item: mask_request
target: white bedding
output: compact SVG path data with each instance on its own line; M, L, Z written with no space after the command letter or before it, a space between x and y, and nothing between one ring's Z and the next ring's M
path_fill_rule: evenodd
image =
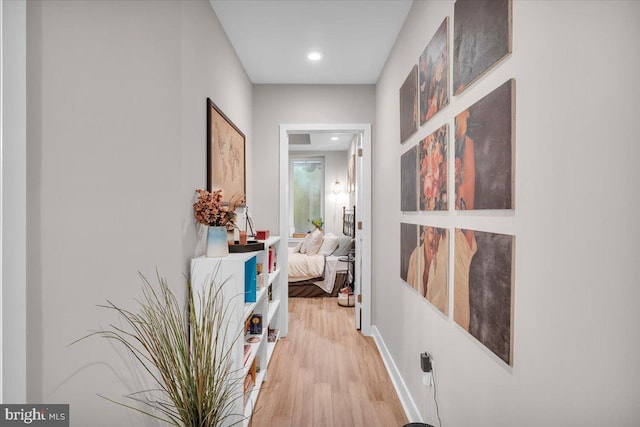
M298 253L288 253L288 282L299 282L324 276L322 279L313 283L318 286L326 292L331 293L335 283L336 272L347 270L347 264L334 256L314 255L309 255Z
M297 282L319 277L323 276L324 268L324 255L309 255L298 253L288 253L288 282Z

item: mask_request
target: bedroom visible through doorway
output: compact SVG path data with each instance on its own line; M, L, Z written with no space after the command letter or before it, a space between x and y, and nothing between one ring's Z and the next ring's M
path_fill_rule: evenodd
M355 237L351 236L355 244L355 253L350 260L350 275L356 301L354 308L355 327L362 330L363 334L369 335L371 322L370 309L371 270L370 263L370 195L371 181L370 166L371 124L309 124L291 125L281 124L280 132L280 235L288 237L290 246L295 246L307 235L320 228L324 236L345 237L343 226L343 212L352 212L356 206ZM327 271L332 268L327 261Z

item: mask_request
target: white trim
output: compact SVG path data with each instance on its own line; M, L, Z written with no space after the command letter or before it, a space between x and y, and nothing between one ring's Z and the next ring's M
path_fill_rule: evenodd
M0 83L2 95L0 107L1 124L0 129L0 259L0 403L26 403L26 194L27 190L26 183L26 0L0 1L0 71Z
M399 370L387 348L375 324L372 328L372 335L382 359L388 372L395 389L407 417L410 422L424 422L422 416L405 383Z
M288 207L289 185L288 179L289 167L288 133L292 132L303 131L354 133L363 134L363 178L361 195L362 199L361 204L358 208L356 220L363 221L363 228L361 232L362 240L360 251L362 264L361 273L362 313L360 328L363 335L371 335L371 202L371 123L348 123L344 124L280 124L280 172L279 223L281 236L288 236L289 230L289 212ZM286 259L281 262L286 265Z

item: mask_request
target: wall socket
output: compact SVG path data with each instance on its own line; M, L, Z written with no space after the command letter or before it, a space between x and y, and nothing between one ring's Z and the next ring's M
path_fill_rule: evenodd
M427 352L423 352L425 353L421 353L420 357L421 361L421 366L422 372L423 372L427 373L432 371L432 363L430 354Z

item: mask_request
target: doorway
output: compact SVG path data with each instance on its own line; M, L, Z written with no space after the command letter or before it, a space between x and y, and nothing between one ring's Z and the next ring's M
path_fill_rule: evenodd
M357 135L357 145L355 151L355 204L357 208L356 213L356 256L354 284L356 299L354 308L355 312L355 327L361 330L364 335L371 335L371 124L280 124L280 183L279 230L281 236L290 236L289 185L289 139L291 135L303 133L327 133L352 134Z

